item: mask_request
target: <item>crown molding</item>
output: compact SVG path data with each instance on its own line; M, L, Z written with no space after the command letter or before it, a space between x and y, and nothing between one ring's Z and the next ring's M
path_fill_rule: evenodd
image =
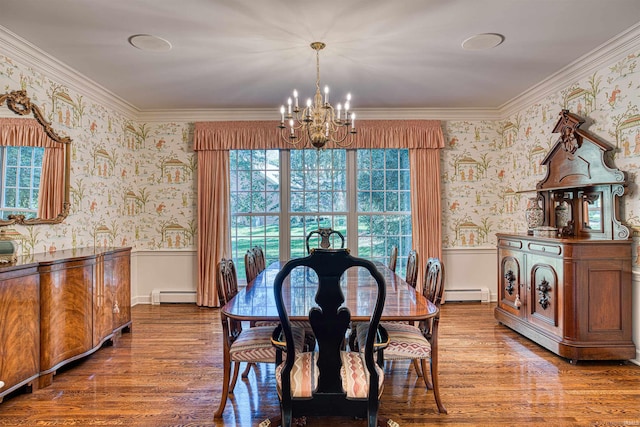
M520 94L496 108L403 108L387 109L381 108L357 110L358 119L369 120L418 120L422 119L447 120L503 120L554 93L623 57L631 50L640 47L640 22ZM65 85L122 114L128 119L145 122L184 122L207 121L261 120L277 120L277 111L270 109L191 109L169 110L141 110L89 78L71 68L0 25L0 53L35 69L55 81Z
M629 51L640 46L640 22L591 51L576 60L504 104L498 108L503 120L552 94L561 90L569 85L618 60L629 53Z
M47 77L68 87L79 93L91 98L95 101L122 114L129 119L135 119L139 112L137 108L125 100L119 97L112 92L48 54L29 42L4 27L0 26L0 53L37 71L42 73Z
M148 123L157 122L183 122L216 121L279 120L279 115L276 109L183 109L181 110L148 110L139 112L137 120ZM406 108L378 109L356 109L358 120L498 120L500 116L498 109L468 109Z

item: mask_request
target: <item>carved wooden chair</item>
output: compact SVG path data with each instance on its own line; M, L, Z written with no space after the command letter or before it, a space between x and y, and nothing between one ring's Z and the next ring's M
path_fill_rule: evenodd
M263 249L259 246L254 246L253 250L255 255L256 264L258 273L259 273L266 269L266 262L265 255Z
M318 247L323 249L327 249L331 248L332 244L332 236L336 236L340 239L341 243L340 248L344 248L345 239L342 233L338 231L331 228L319 228L316 230L314 230L308 233L306 237L306 244L307 254L311 253L310 240L315 236L319 237L320 241L319 242Z
M415 289L417 284L418 268L418 255L415 250L411 250L408 255L406 267L405 280L407 283Z
M220 419L226 405L228 394L232 394L236 383L239 370L240 362L255 363L272 363L281 361L281 350L273 347L271 340L274 327L256 327L243 329L240 321L229 318L221 313L221 318L223 333L223 386L220 404L214 416ZM218 293L221 304L225 304L238 293L236 267L231 259L222 259L218 264L218 276L219 280ZM298 351L302 351L304 336L304 329L294 326L291 331L292 337L290 345ZM231 379L231 363L234 363L233 378Z
M395 273L396 269L398 253L398 247L394 245L391 249L388 265L388 268Z
M438 366L438 329L440 316L438 311L437 315L417 326L399 322L387 322L381 323L388 335L389 343L384 352L384 361L409 360L413 361L420 360L421 370L416 369L418 374L422 376L427 389L433 389L436 403L440 413L448 413L442 402L439 391ZM444 265L438 258L428 258L423 285L423 295L440 309L444 287ZM357 338L360 345L365 341L367 331L366 324L359 323L357 327ZM430 382L427 375L427 360L429 364L429 371L432 380Z
M382 393L384 376L383 371L374 361L374 344L383 346L386 341L383 328L378 329L386 294L384 278L370 261L350 256L348 249L315 249L309 256L289 261L276 276L274 286L276 304L282 326L282 335L276 330L273 337L274 345L293 349L295 337L292 333L292 326L284 304L283 287L285 280L296 267L308 267L317 273L319 285L315 299L319 306L311 308L308 317L317 340L317 350L312 352L287 351L285 362L276 367L276 380L281 409L281 426L290 427L293 419L305 416L351 416L368 419L368 427L377 426L379 399ZM346 331L350 322L350 313L348 308L340 306L345 302L339 282L342 275L350 267L361 267L367 270L377 283L377 299L364 335L361 353L344 351L343 346Z
M248 284L254 280L260 272L258 268L256 256L255 252L252 248L246 251L244 258L245 269L246 283Z

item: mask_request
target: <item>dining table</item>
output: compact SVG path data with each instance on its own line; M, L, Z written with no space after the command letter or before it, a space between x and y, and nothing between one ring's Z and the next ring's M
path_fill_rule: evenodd
M275 277L286 261L278 261L271 264L244 288L240 289L237 295L229 300L222 308L222 313L229 318L241 321L279 321L275 300L273 285ZM439 308L412 287L400 276L391 270L382 262L374 261L375 266L385 279L386 287L386 298L381 321L422 321L436 316ZM349 309L352 321L368 321L377 299L377 286L375 281L366 269L359 267L347 269L341 279L341 287L345 300L343 305ZM315 297L318 286L318 279L316 273L308 267L297 267L290 274L283 285L283 297L290 320L295 321L308 320L309 310L317 305Z

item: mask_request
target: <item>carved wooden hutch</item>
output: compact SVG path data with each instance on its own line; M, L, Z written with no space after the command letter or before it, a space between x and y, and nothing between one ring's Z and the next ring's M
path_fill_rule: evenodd
M498 305L495 310L495 319L560 356L573 360L619 360L635 358L636 351L632 338L631 275L631 242L628 228L618 221L618 207L626 186L626 174L608 165L613 147L591 134L578 128L584 121L578 116L563 110L553 132L562 135L541 163L547 167L547 175L536 185L536 193L544 214L544 229L557 229L551 237L524 234L498 234Z

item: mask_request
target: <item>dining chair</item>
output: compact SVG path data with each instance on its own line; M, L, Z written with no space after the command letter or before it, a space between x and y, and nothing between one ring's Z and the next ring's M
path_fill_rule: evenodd
M266 267L266 261L264 252L261 246L254 246L253 250L255 255L256 264L258 273L262 272Z
M306 237L306 244L307 254L311 253L310 243L310 239L314 236L318 236L320 240L318 246L318 247L322 249L327 249L331 248L332 244L331 237L335 235L340 239L341 243L340 248L344 248L345 239L342 233L338 231L331 228L319 228L316 230L314 230L308 233Z
M398 247L394 245L393 245L390 252L389 262L388 263L388 268L395 273L396 269L398 253Z
M415 289L417 284L418 268L418 255L415 250L411 250L408 255L406 266L405 281L411 286Z
M289 291L285 289L286 279L296 267L308 267L316 272L319 284L315 298L318 306L310 308L308 318L317 341L316 350L310 352L288 351L284 362L276 367L276 383L281 409L281 426L290 427L294 419L306 416L349 416L367 419L369 427L377 426L379 401L383 389L384 375L382 368L374 361L374 347L384 347L386 340L384 329L378 327L386 296L386 286L384 278L371 261L351 256L348 249L315 249L309 256L291 260L285 264L276 276L274 283L275 300L282 327L282 335L276 330L273 336L273 345L294 348L294 336L284 300ZM377 285L377 297L364 336L361 352L343 351L345 333L349 325L351 316L348 308L341 305L345 302L340 285L340 278L347 269L353 267L362 267L374 278Z
M243 329L241 322L221 314L221 319L223 334L223 386L221 400L214 417L220 418L225 408L228 395L233 393L239 370L239 364L243 362L252 363L279 363L282 358L281 354L282 348L277 349L271 344L271 340L274 327L265 326ZM238 292L237 277L235 265L231 259L222 259L218 264L218 295L222 306L231 300ZM304 329L294 326L291 329L292 338L289 348L295 348L297 352L302 350L304 338ZM231 363L234 363L233 378L231 379Z
M256 256L254 249L248 249L245 254L244 258L245 272L246 281L247 285L255 279L259 273Z
M444 264L437 258L429 258L426 265L422 291L425 297L438 307L438 312L436 316L423 322L416 326L409 324L397 322L382 322L381 326L385 328L389 341L388 345L384 350L384 361L408 360L412 361L420 360L421 371L417 375L422 375L426 388L433 389L436 403L440 413L448 413L442 402L439 391L438 364L438 331L441 305L444 288ZM361 344L365 342L367 331L366 324L358 324L356 329L358 343ZM430 382L427 376L427 360L429 364Z

